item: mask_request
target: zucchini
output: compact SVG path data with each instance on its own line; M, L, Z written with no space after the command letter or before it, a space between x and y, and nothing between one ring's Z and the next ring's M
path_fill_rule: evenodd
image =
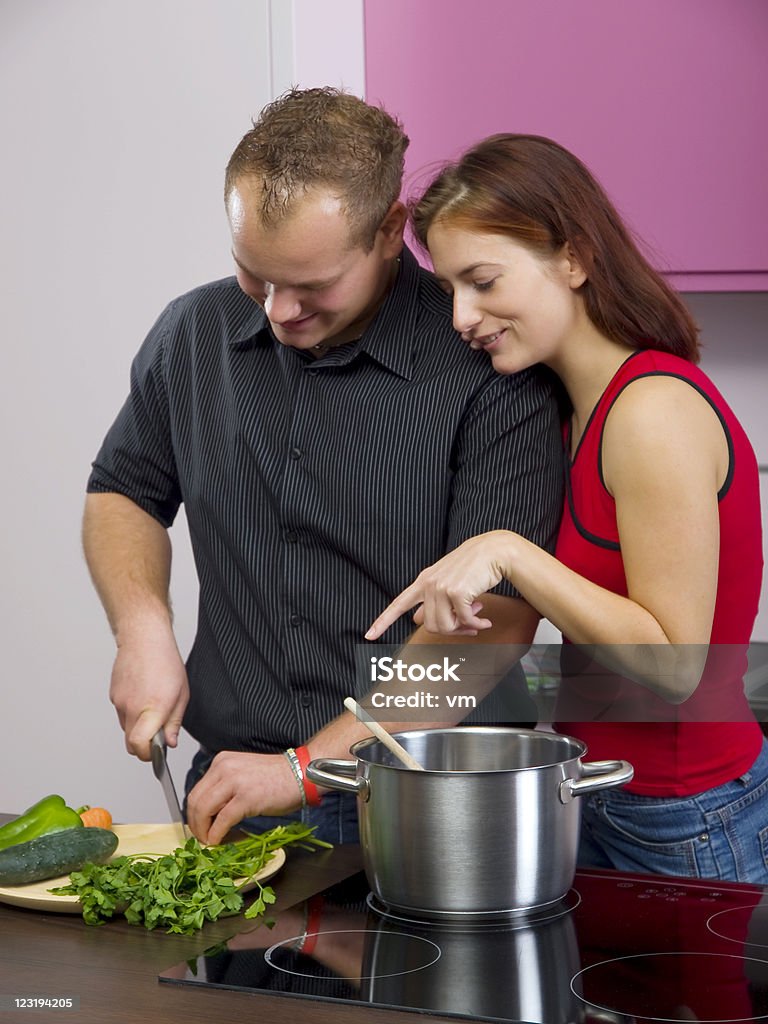
M66 829L35 838L0 850L0 886L22 885L66 875L90 862L100 864L105 863L118 847L118 837L113 831L91 827Z

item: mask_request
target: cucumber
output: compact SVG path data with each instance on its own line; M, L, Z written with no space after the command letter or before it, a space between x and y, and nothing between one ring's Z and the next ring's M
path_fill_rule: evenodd
M100 864L105 863L118 847L118 836L112 831L94 827L67 829L52 833L0 850L0 886L10 886L23 885L68 874L89 862Z

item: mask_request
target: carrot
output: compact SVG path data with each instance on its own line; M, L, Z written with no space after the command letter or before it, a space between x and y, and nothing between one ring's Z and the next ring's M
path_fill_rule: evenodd
M86 807L80 814L83 825L87 827L97 827L105 829L110 829L112 825L112 817L110 812L106 809L102 807Z

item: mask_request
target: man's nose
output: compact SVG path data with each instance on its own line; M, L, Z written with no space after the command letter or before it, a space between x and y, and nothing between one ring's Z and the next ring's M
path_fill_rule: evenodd
M301 305L295 292L290 289L270 287L264 301L264 309L269 320L278 324L288 322L300 318L301 312Z

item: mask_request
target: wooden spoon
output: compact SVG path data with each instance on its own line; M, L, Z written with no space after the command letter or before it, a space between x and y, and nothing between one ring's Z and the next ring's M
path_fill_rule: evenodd
M344 701L344 706L355 715L355 717L365 725L373 735L377 737L405 766L413 770L424 771L423 766L396 740L352 698L348 697Z

